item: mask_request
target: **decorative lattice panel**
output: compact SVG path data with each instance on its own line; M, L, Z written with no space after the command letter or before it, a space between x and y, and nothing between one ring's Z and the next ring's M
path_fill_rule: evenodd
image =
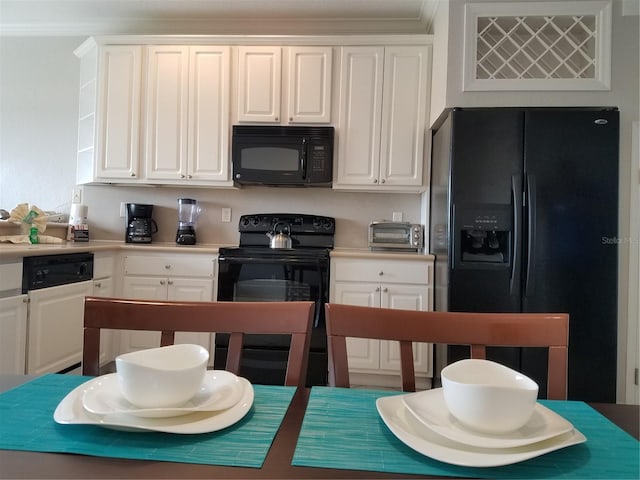
M564 2L563 6L554 2L534 3L468 4L466 12L465 73L465 90L568 90L609 89L610 63L610 45L610 2ZM577 12L569 13L567 7L571 7ZM518 10L522 14L510 14Z

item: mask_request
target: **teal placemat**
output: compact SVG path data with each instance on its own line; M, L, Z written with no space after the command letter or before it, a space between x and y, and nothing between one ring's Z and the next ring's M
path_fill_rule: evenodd
M0 449L86 454L95 456L202 464L253 467L261 467L295 391L294 387L254 385L255 398L252 408L241 421L225 429L207 434L185 435L150 432L126 432L86 425L60 425L54 422L53 413L57 405L72 389L91 378L89 377L52 374L43 376L0 395Z
M400 473L485 478L579 478L608 479L621 478L638 479L640 443L583 402L540 401L546 406L566 418L588 438L586 443L573 446L516 464L489 468L472 468L450 465L426 457L409 448L391 433L377 413L375 402L378 397L399 394L394 392L322 387L313 387L292 463L298 466L305 466Z

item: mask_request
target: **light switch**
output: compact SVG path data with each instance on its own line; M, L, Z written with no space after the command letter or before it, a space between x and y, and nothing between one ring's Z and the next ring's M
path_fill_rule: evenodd
M231 208L227 207L223 207L222 210L221 221L224 222L230 222L231 220Z
M401 212L393 212L392 217L393 222L402 222L403 218L403 213Z

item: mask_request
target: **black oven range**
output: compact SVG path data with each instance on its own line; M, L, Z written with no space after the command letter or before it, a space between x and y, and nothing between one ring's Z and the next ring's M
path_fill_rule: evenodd
M307 386L327 384L327 351L324 306L329 296L329 254L334 245L335 218L315 215L280 213L242 215L239 221L240 242L238 247L220 248L218 263L218 301L315 301L316 305L307 382ZM287 335L245 335L240 374L252 382L264 384L283 384L290 339ZM224 368L229 335L218 334L215 341L214 368Z

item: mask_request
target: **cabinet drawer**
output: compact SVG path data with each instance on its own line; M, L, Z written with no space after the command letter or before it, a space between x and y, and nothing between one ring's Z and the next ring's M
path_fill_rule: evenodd
M413 261L379 260L357 259L334 259L332 266L331 274L336 281L380 282L393 283L431 284L432 278L432 266L431 262Z
M19 262L0 264L0 292L7 291L11 292L16 291L20 291L22 286L22 271L23 265L21 261Z
M125 275L148 275L171 276L206 277L213 278L214 272L215 256L209 256L182 254L171 256L131 255L125 256L124 263L124 269Z

